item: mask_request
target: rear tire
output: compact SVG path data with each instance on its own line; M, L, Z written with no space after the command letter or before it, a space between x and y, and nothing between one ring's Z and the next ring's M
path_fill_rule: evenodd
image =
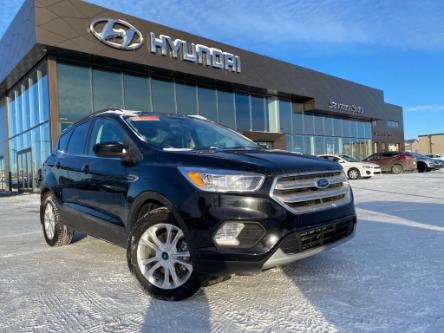
M130 234L127 251L128 265L131 271L141 286L149 295L162 300L177 301L190 297L200 289L201 283L195 272L187 239L185 234L167 208L161 207L147 213L139 219Z
M397 164L396 164L392 166L391 170L393 174L401 174L403 171L403 167L401 165Z
M348 174L348 178L353 180L358 179L361 177L359 170L355 168L351 168L350 170L349 168Z
M47 244L52 247L55 247L67 245L71 243L74 233L73 229L65 225L60 214L60 209L57 203L52 194L46 194L43 199L40 210L40 214L44 237Z

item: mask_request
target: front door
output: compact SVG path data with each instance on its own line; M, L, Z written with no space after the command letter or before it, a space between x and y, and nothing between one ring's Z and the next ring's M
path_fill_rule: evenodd
M17 171L18 191L23 192L32 192L33 188L32 180L33 180L32 156L32 152L31 148L30 148L17 152L16 156L17 166Z

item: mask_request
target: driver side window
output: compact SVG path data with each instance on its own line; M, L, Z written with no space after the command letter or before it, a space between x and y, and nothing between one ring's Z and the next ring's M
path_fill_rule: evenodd
M122 128L114 121L110 119L100 118L94 122L94 126L90 138L88 148L88 155L95 156L94 150L93 149L95 144L103 143L108 142L117 142L125 144L125 135Z

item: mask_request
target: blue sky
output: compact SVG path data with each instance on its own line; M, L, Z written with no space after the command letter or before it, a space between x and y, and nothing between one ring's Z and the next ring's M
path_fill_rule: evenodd
M239 0L211 1L175 0L149 1L89 0L90 2L243 48L384 90L386 102L404 106L405 138L412 138L419 134L444 132L444 1L375 0L361 1L321 0L314 1L303 0ZM0 7L0 36L4 32L24 0L5 0Z

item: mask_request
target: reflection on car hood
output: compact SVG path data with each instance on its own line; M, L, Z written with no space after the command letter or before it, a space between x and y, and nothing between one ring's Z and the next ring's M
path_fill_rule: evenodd
M180 152L182 163L205 167L213 167L231 169L238 169L248 171L254 171L269 174L281 174L304 173L327 171L338 171L343 169L338 163L324 160L308 155L302 155L279 150L258 150L242 149L240 150L212 150L202 151Z

